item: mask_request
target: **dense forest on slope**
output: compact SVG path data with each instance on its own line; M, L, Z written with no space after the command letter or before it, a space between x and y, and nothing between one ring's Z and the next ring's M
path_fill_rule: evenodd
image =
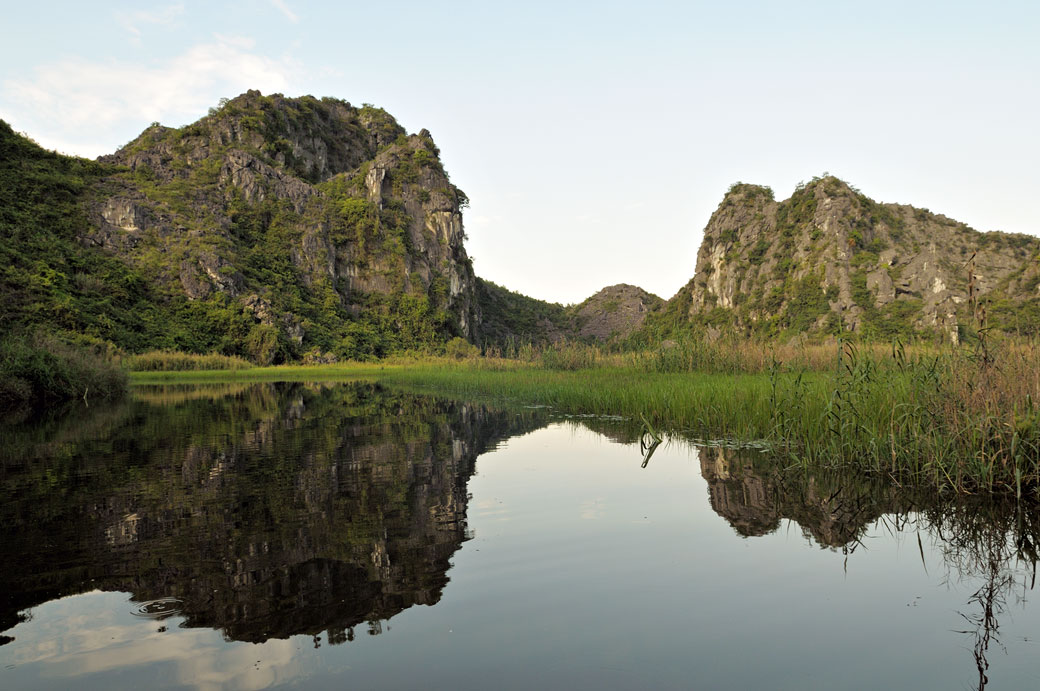
M523 295L489 281L477 278L477 294L482 314L483 338L485 343L493 347L503 348L524 343L536 344L554 341L573 334L572 317L564 306L557 303L550 303Z
M115 173L115 167L45 151L0 121L0 244L0 290L5 298L0 303L0 328L6 333L41 324L91 339L112 341L133 349L158 341L160 332L173 326L170 315L157 315L157 295L143 273L98 248L84 246L80 239L90 226L80 202L88 190L106 176Z

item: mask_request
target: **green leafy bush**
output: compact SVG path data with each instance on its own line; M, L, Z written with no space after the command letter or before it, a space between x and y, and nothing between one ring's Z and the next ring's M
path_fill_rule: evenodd
M21 405L40 405L81 398L86 400L115 398L124 394L127 386L127 375L102 349L74 346L44 332L10 335L0 342L0 410Z

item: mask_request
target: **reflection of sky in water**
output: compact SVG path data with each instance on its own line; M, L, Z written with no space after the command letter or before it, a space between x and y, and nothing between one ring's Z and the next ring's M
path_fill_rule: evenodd
M10 654L0 654L5 669L3 685L7 688L21 688L28 683L50 685L54 687L92 686L89 676L115 676L140 688L155 686L184 686L202 689L236 689L247 691L284 683L304 673L308 639L270 640L262 644L231 644L224 641L219 632L208 629L177 629L181 618L175 616L159 621L134 617L130 613L135 607L126 594L95 592L46 603L32 610L32 620L6 633L16 638L9 646ZM20 668L32 667L31 677L20 675Z
M967 688L975 681L971 644L962 615L980 582L979 574L963 576L949 569L934 535L900 532L878 522L867 528L854 554L821 547L787 519L771 534L744 539L712 508L696 450L664 444L644 469L637 445L620 445L584 428L559 423L513 439L481 457L469 482L468 527L475 537L456 550L440 602L405 609L367 632L359 624L356 639L336 646L304 636L256 644L225 642L217 630L178 628L178 616L159 621L135 617L126 594L93 592L34 607L31 620L7 632L17 640L0 648L0 687L175 687L257 689L273 686L388 688L632 688ZM995 688L1028 686L1040 680L1040 668L1033 663L1040 632L1036 611L1013 599L991 654L990 678ZM732 481L732 471L707 458L718 479Z

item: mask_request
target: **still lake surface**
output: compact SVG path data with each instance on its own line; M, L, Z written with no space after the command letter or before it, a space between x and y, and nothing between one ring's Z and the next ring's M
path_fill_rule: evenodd
M294 384L137 387L131 400L113 407L82 409L41 421L10 421L0 429L0 688L369 688L829 688L1035 688L1040 686L1040 611L1034 603L1036 512L986 500L946 502L872 481L779 468L760 452L669 440L644 464L636 429L627 421L555 416L549 409L501 409L394 391L370 383Z

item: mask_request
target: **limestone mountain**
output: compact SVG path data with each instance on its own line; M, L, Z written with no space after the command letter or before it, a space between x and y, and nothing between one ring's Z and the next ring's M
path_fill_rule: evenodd
M634 286L610 286L575 307L543 302L476 278L464 245L462 212L469 200L449 179L429 131L409 135L384 109L327 98L266 96L252 90L213 109L199 121L175 130L155 123L117 152L93 162L49 152L0 123L0 333L41 326L86 342L133 352L159 348L240 355L259 363L314 359L378 357L402 350L436 348L454 336L487 346L575 339L649 345L682 329L728 329L770 337L798 334L854 332L881 339L923 330L957 338L970 321L1034 336L1040 328L1040 240L1031 236L981 232L921 208L874 202L835 177L817 178L780 203L768 188L737 183L730 189L705 229L692 281L666 303Z
M15 199L4 201L18 218L5 225L4 235L22 235L42 246L57 238L67 251L54 276L37 275L40 262L47 263L53 253L24 252L5 280L26 303L8 315L12 321L46 322L130 349L161 347L244 355L258 362L291 360L312 352L357 358L430 345L456 335L475 340L481 327L475 277L463 244L462 212L467 197L449 181L429 131L410 135L384 110L328 98L267 96L252 91L224 102L196 123L175 130L155 123L129 144L95 164L43 152L3 126L4 149L14 154L1 163L5 179L40 173L23 192L43 203L58 193L65 203L61 227L27 229L32 211ZM67 304L91 302L86 316L58 314ZM85 270L104 263L106 271Z
M588 340L606 341L615 338L625 338L642 326L647 316L651 311L659 309L664 305L664 300L636 286L625 284L620 284L606 287L573 308L577 324L577 337Z
M706 226L693 278L650 322L658 333L683 325L776 336L805 332L830 333L852 332L878 338L937 331L956 341L963 329L984 317L988 325L1032 335L1040 328L1040 238L997 232L982 233L947 217L907 205L877 203L835 177L826 176L799 187L789 199L777 203L770 188L739 183L732 186Z

